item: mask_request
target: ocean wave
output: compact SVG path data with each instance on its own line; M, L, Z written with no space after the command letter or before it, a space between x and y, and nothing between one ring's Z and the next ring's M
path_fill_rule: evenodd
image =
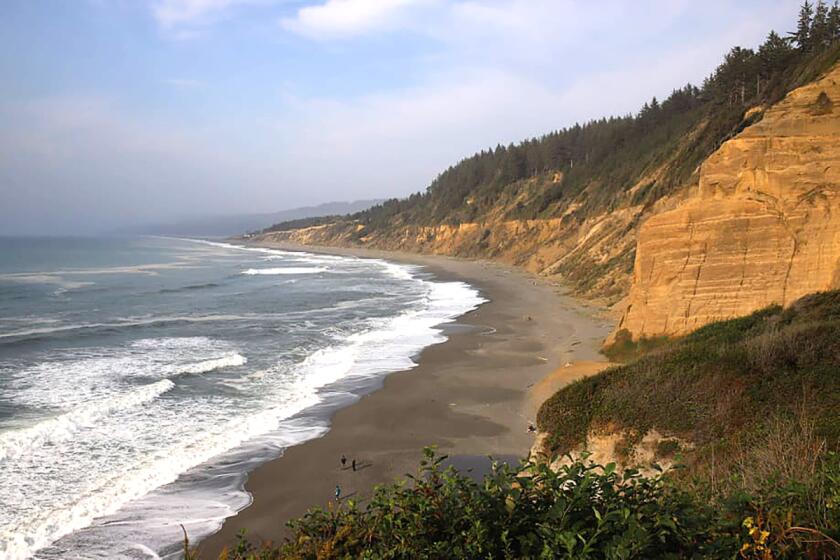
M152 400L175 387L174 383L168 379L138 388L125 394L104 399L84 406L56 417L40 422L32 427L0 433L0 461L16 458L33 447L70 438L77 431L91 425L97 420L114 411L134 407Z
M93 323L81 323L39 328L23 329L4 333L0 333L0 339L38 337L71 331L82 330L104 329L138 327L176 323L195 323L242 320L258 320L259 316L239 315L230 315L220 314L218 315L174 316L163 316L139 318L131 318L120 321Z
M213 434L160 450L131 468L118 474L108 473L98 482L96 491L82 496L68 508L43 513L24 526L11 527L0 529L0 556L7 560L24 560L31 557L36 551L54 542L63 536L88 526L96 518L112 514L129 501L143 497L155 489L175 481L183 473L257 436L277 428L280 422L317 403L317 399L311 397L297 399L292 402L219 425Z
M97 401L119 395L140 382L173 379L184 375L201 374L215 370L244 365L248 360L227 342L206 337L142 338L126 347L74 349L51 353L48 359L23 369L10 369L0 393L0 397L18 405L39 409L72 410L93 401Z
M381 260L375 259L372 261L375 262L384 268L386 273L398 279L407 280L414 278L413 271L416 271L419 267L412 265L399 264Z
M206 289L212 288L221 286L220 284L211 282L209 283L196 284L188 285L176 288L165 288L161 289L158 293L176 293L184 291L188 291Z
M371 319L367 330L346 337L343 343L316 351L305 359L300 366L302 373L299 383L313 389L318 389L348 377L370 377L413 368L417 365L414 358L423 348L446 340L440 327L487 301L474 288L463 282L434 282L422 281L427 285L428 293L421 308L407 311L391 318Z
M287 267L285 268L274 268L256 269L252 268L242 271L242 274L249 275L290 275L313 274L329 271L327 267Z
M31 427L0 433L0 461L18 456L34 446L41 445L70 438L76 432L115 411L123 410L146 403L171 390L176 386L169 378L120 394L103 398L93 403L81 406L71 411L43 421ZM219 358L210 359L188 364L170 366L166 372L169 376L202 374L225 368L241 366L247 363L247 359L239 353L230 353Z
M231 353L231 354L218 358L205 360L197 363L177 368L178 372L184 374L196 374L207 373L221 368L241 366L247 363L247 359L243 356L237 353Z

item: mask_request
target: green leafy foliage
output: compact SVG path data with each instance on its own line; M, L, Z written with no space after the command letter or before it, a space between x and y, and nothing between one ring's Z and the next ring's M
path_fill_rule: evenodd
M616 559L732 558L746 551L744 558L757 558L759 548L770 551L774 558L797 558L806 553L832 552L831 537L816 529L796 526L797 514L790 506L790 488L778 493L787 496L783 506L769 508L743 493L733 497L725 508L712 507L665 475L644 476L632 468L619 472L614 463L603 466L577 461L553 470L545 465L524 462L515 468L500 464L480 483L441 465L445 458L428 449L417 475L404 482L378 487L366 507L352 501L327 509L315 509L290 524L294 535L280 546L249 544L243 534L235 548L221 556L227 560L324 559ZM836 457L820 471L820 476L836 481L840 475Z
M573 384L557 393L542 406L538 416L539 429L550 433L550 446L560 454L584 444L587 432L595 426L614 425L641 435L652 429L685 437L701 445L719 446L721 439L730 440L760 429L773 417L796 414L799 407L805 406L819 435L834 449L840 441L840 431L837 426L840 415L840 292L834 291L807 296L784 311L780 306L772 306L742 318L710 324L681 339L666 343L647 343L650 349L636 360ZM624 355L631 355L645 345L619 335L615 344Z

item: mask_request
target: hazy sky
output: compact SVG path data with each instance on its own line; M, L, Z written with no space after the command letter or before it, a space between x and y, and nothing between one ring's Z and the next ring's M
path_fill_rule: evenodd
M0 233L90 232L127 224L209 213L265 212L328 201L398 196L424 189L439 171L480 149L536 135L589 118L635 111L645 100L708 75L731 45L756 46L772 27L783 33L793 27L799 1L636 0L632 1L477 0L1 0L0 5Z

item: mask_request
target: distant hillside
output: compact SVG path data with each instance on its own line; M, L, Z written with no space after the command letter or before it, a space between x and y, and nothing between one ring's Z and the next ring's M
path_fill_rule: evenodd
M331 202L313 206L290 209L271 213L255 214L240 214L209 216L187 219L165 224L149 224L124 229L119 233L205 237L227 237L262 230L280 222L323 216L330 216L356 213L367 209L382 202L381 199L347 202Z
M704 163L730 140L757 124L791 92L824 76L832 84L840 75L840 8L806 12L789 40L772 31L757 49L734 47L701 86L683 85L664 100L651 99L637 114L608 118L577 125L517 144L484 150L442 172L425 191L345 217L276 225L263 239L316 245L355 246L495 259L562 280L581 296L600 298L631 316L631 334L694 328L706 322L742 314L772 302L751 296L742 303L737 289L719 285L731 277L740 282L744 275L723 269L736 263L710 254L710 260L721 263L719 268L703 268L702 245L694 248L690 224L673 232L678 246L661 250L679 252L691 266L683 270L655 245L643 263L637 263L637 239L645 221L695 198L699 183L714 184L718 170L732 173L741 162L746 170L737 184L756 178L757 204L738 202L726 213L701 224L715 230L704 235L726 240L729 232L751 227L751 220L730 221L743 209L779 223L768 229L775 238L748 232L727 249L745 251L747 262L771 259L793 263L793 274L806 273L814 263L792 259L788 249L797 252L804 246L801 241L781 239L790 223L787 202L817 187L809 201L817 206L804 219L825 219L832 224L840 186L834 170L840 169L831 146L839 141L836 119L840 102L833 89L813 91L814 98L795 102L796 122L784 120L785 109L750 147L749 161L733 160L703 176ZM788 194L774 174L791 153L799 157L795 165L807 172ZM713 312L694 316L703 305L693 305L689 296L712 293L723 288L733 297ZM654 283L651 290L639 284L632 312L624 299L631 292L634 270L643 264ZM803 294L798 288L825 289L832 286L822 273L812 282L797 282L797 289L784 292L783 304ZM808 249L831 265L838 256L831 244ZM640 307L648 299L656 303L657 321L648 323ZM777 140L795 132L803 140L793 153ZM754 255L749 250L755 235L769 247ZM820 223L813 224L830 240L835 229L826 230ZM827 168L824 184L810 185ZM771 253L774 238L783 249ZM759 284L746 277L745 282L759 290ZM760 275L760 265L747 272ZM681 312L683 321L671 321Z

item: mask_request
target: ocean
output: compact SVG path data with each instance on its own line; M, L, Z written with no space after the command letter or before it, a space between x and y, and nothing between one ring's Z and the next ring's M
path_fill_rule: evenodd
M280 456L285 448L325 433L330 413L378 386L387 373L412 368L421 349L445 340L445 325L484 302L477 290L461 282L439 282L418 267L376 260L246 247L208 241L157 238L0 238L0 559L135 559L180 557L183 525L194 542L218 529L223 520L249 504L250 496L242 489L246 473L260 463Z

